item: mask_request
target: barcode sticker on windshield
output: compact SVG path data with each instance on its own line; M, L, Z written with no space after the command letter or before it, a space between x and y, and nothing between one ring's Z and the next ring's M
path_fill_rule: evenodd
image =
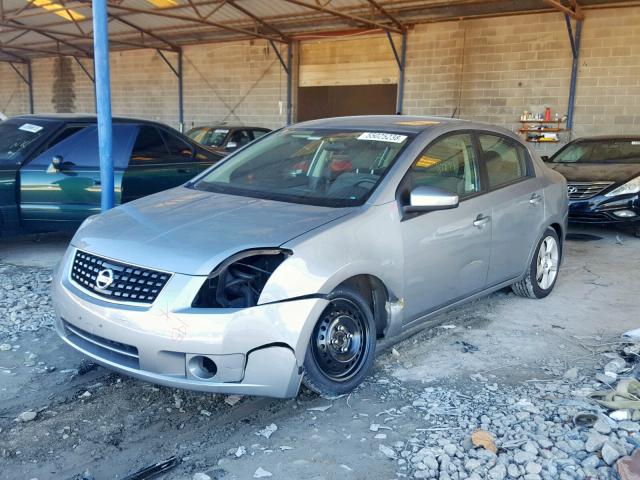
M44 128L42 127L37 125L26 123L19 127L20 130L27 131L32 133L36 133L42 130Z
M214 133L227 133L230 131L227 129L215 129Z
M372 132L363 132L358 138L358 140L380 141L385 142L398 143L402 143L407 137L406 135L392 134L388 133Z

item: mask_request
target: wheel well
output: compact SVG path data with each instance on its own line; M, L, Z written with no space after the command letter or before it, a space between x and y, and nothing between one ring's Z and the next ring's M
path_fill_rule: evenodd
M563 231L561 225L557 223L554 223L549 226L552 228L556 231L556 233L561 244L563 243Z
M350 278L342 282L337 288L344 287L349 287L359 292L368 302L374 317L377 338L382 338L388 323L388 316L386 308L386 304L389 297L387 289L382 281L378 278L372 275L362 274Z

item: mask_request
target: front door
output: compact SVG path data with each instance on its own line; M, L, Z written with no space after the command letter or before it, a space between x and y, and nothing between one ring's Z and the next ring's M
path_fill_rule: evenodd
M33 229L53 229L74 228L88 216L100 212L101 183L97 125L67 126L71 130L64 139L47 148L20 170L20 191L21 195L20 208L23 226ZM116 204L120 199L120 182L133 139L133 127L128 124L113 124L113 149L115 196ZM54 156L59 160L59 167L54 166Z
M468 132L443 136L430 144L414 163L403 181L404 186L407 181L409 190L419 186L435 187L458 194L460 201L459 206L453 209L429 212L404 218L401 225L404 248L404 276L405 324L410 324L426 314L484 289L489 265L491 242L491 205L481 191L480 172L472 135Z
M492 231L493 235L491 261L488 277L488 285L492 286L519 277L529 265L529 257L543 225L544 219L544 193L540 179L536 177L528 154L522 146L510 138L488 133L479 133L478 137L484 163L489 191L486 195L492 202Z
M131 154L131 158L123 182L123 203L184 184L197 174L200 166L191 145L169 132L158 128L154 125L141 125Z

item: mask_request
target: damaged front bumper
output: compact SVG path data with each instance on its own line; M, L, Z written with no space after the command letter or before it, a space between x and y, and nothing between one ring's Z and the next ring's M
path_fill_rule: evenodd
M209 392L243 394L286 398L296 396L300 385L304 357L313 326L328 302L321 298L295 299L243 309L216 309L194 308L190 305L206 277L173 274L151 307L110 302L92 295L69 279L69 268L75 249L70 247L54 279L53 300L57 315L56 328L63 341L103 365L133 377L168 386Z

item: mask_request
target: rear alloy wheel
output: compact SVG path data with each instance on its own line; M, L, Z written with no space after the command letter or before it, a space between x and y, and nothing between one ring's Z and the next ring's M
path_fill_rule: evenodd
M524 279L512 285L513 291L518 295L529 298L544 298L551 292L556 282L561 260L561 247L556 231L551 228L547 228L538 245L530 265L529 270Z
M359 292L345 288L333 292L329 298L330 302L321 315L313 330L305 357L303 381L308 388L323 396L334 397L351 391L362 382L373 364L376 340L375 325L370 307Z

